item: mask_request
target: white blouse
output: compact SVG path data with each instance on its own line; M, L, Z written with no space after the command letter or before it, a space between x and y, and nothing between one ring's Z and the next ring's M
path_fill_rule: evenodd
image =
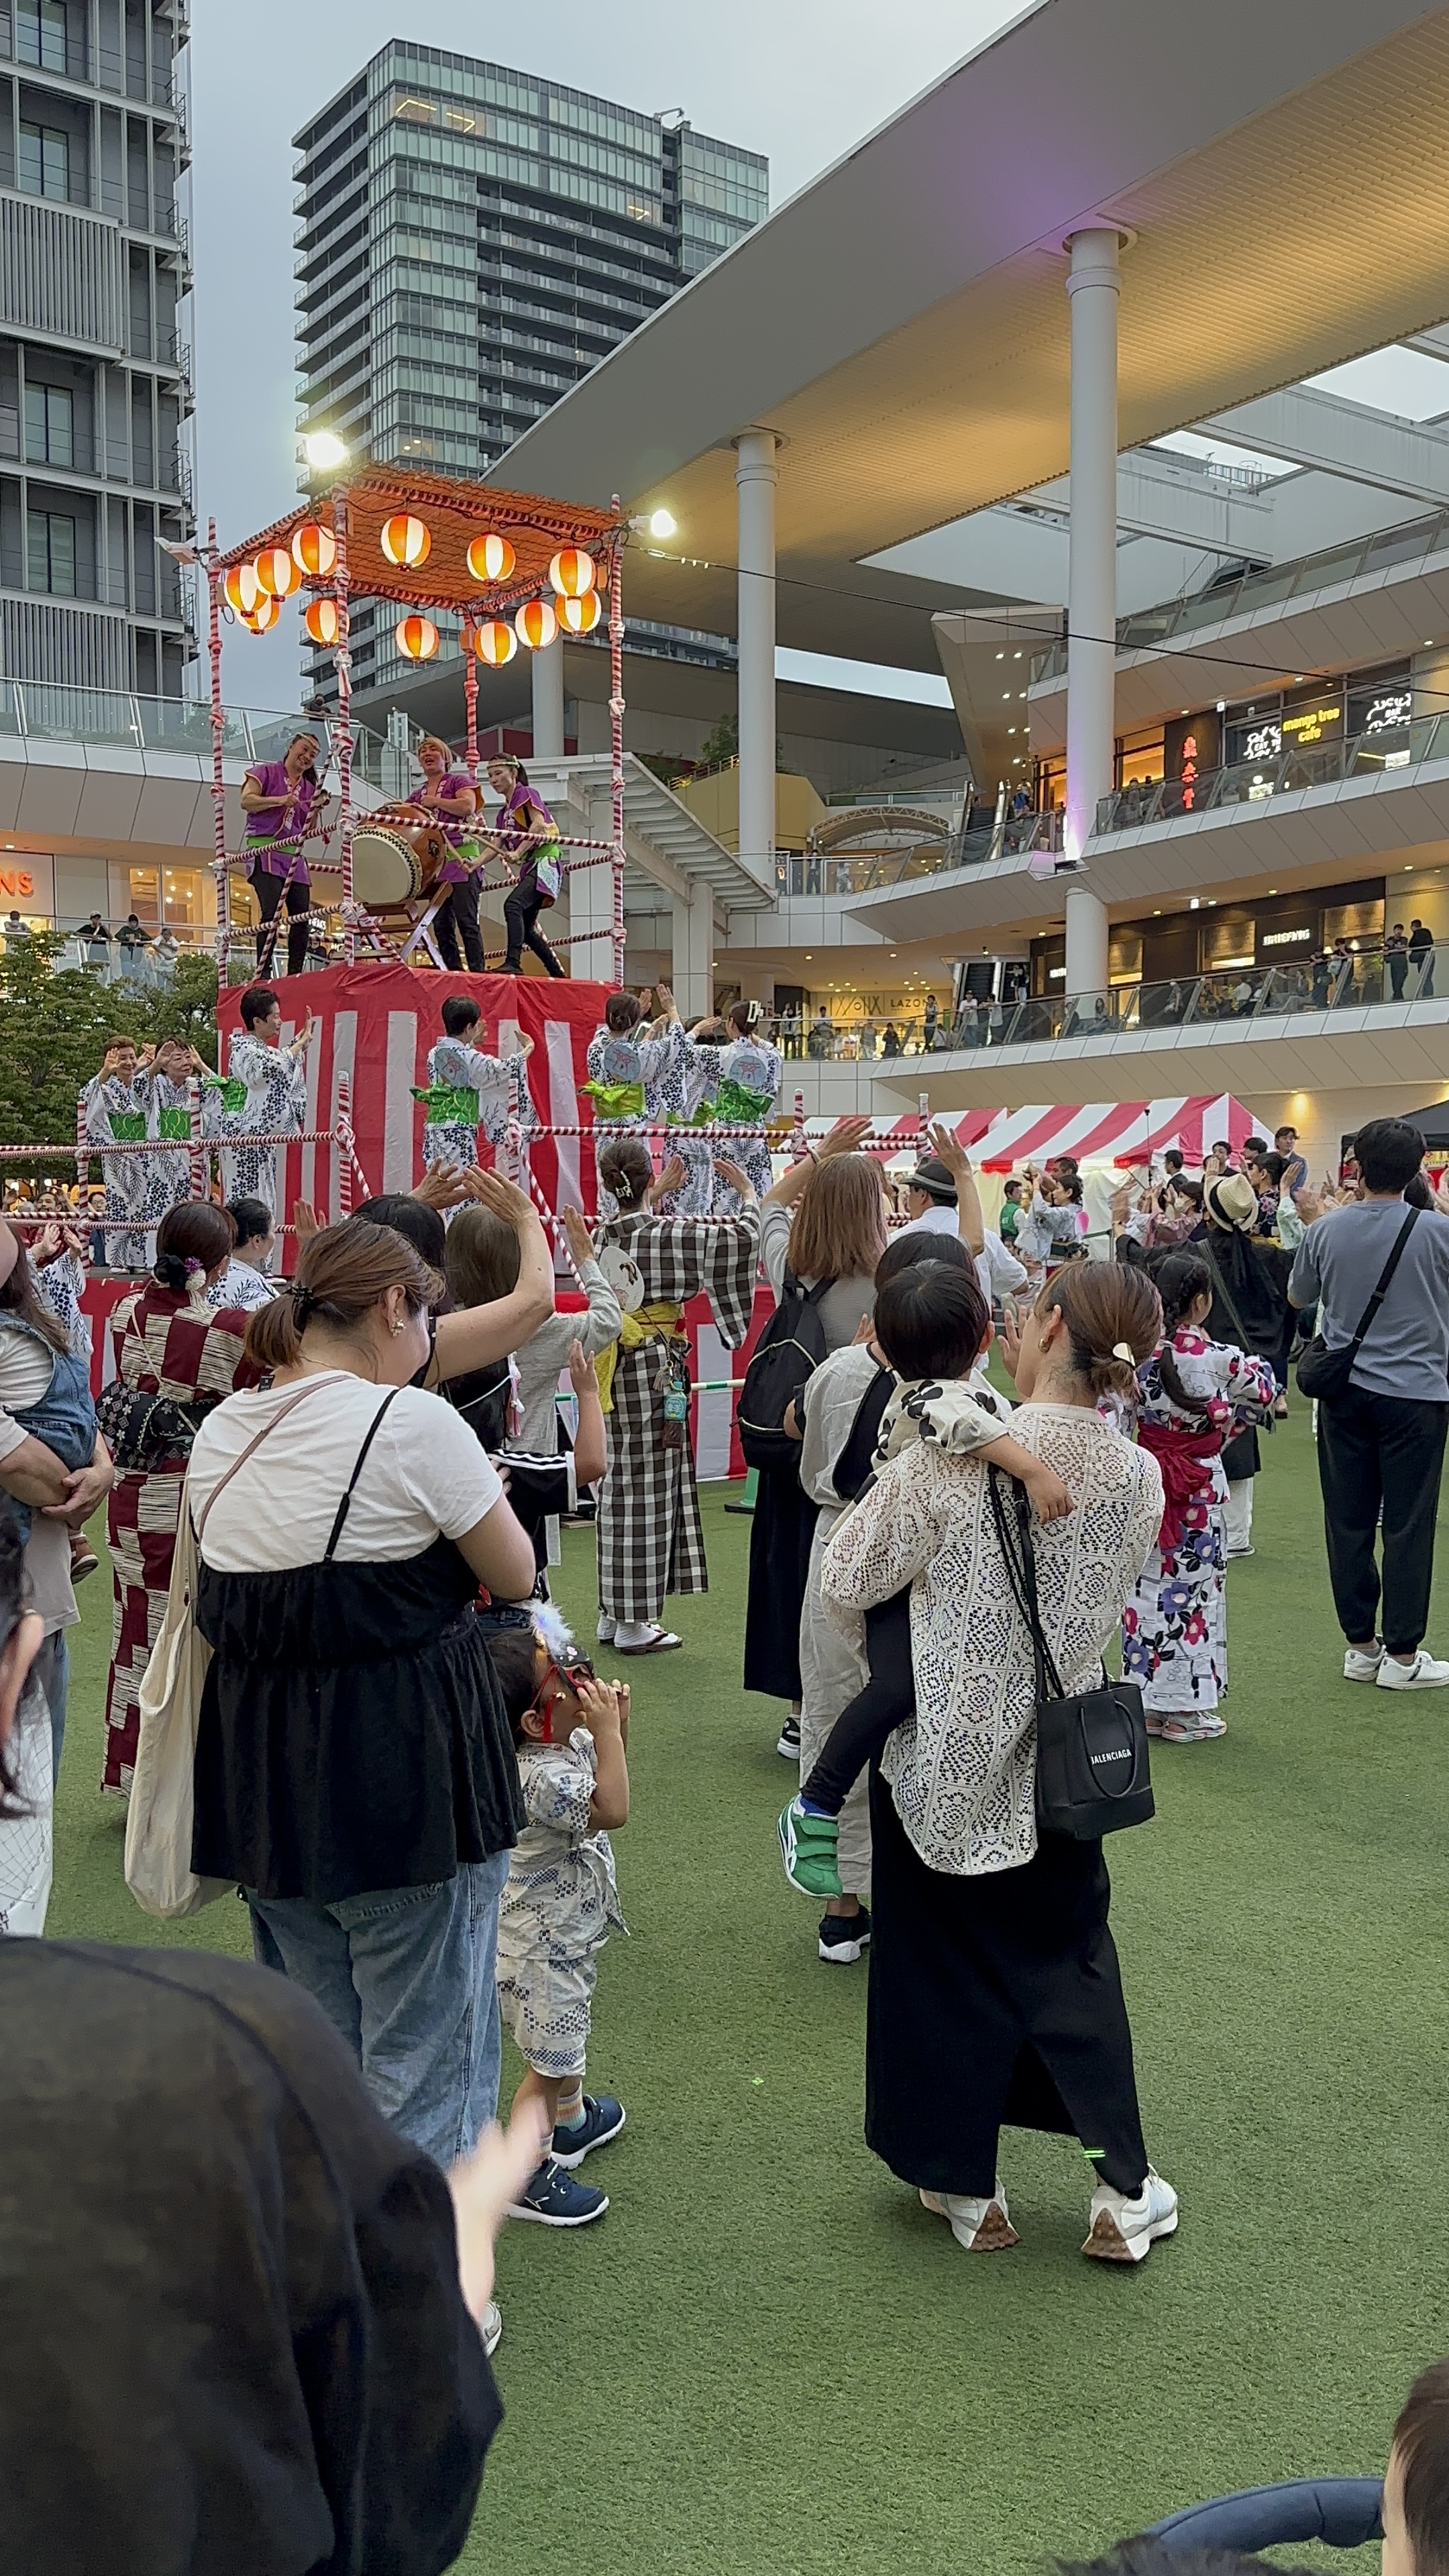
M911 1627L917 1713L888 1739L881 1767L907 1834L926 1865L951 1875L975 1876L1021 1867L1035 1855L1035 1685L1030 1636L1013 1597L991 1514L986 1467L978 1461L923 1441L894 1457L832 1535L824 1556L820 1588L827 1607L844 1618L880 1604L911 1584ZM1011 1416L1010 1434L1060 1473L1076 1500L1065 1519L1032 1528L1045 1635L1068 1693L1093 1686L1100 1675L1102 1653L1154 1545L1164 1508L1158 1461L1088 1410L1046 1404L1024 1406Z

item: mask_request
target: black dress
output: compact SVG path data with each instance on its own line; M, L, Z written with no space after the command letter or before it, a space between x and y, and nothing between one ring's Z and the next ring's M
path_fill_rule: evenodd
M1271 1362L1280 1385L1286 1384L1288 1354L1296 1327L1296 1314L1287 1301L1287 1281L1292 1265L1291 1257L1276 1243L1250 1238L1238 1229L1210 1228L1203 1219L1183 1246L1210 1255L1210 1265L1216 1272L1213 1304L1203 1328L1211 1339L1234 1344ZM1231 1483L1255 1477L1262 1465L1258 1432L1251 1423L1226 1444L1221 1454L1224 1474Z
M751 1528L744 1662L744 1687L797 1704L803 1695L798 1644L817 1509L802 1491L797 1468L760 1469Z

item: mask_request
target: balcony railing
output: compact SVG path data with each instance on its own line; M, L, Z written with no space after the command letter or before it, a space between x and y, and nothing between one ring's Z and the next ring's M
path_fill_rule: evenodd
M1269 967L1236 967L1085 995L1052 995L1007 1002L968 1003L946 1031L951 1049L1050 1044L1066 1039L1114 1038L1126 1032L1211 1027L1293 1015L1422 1003L1449 998L1449 942L1411 952L1376 947Z
M777 862L777 887L782 896L839 895L851 896L1031 852L1060 852L1064 814L1055 809L1042 813L1002 819L991 825L953 834L949 839L892 851L831 851L783 856Z
M186 753L210 760L213 736L208 705L190 699L146 697L126 693L0 680L0 739L22 739ZM324 715L225 709L223 747L227 760L244 764L280 758L292 737L303 728L317 736L323 749L330 754L333 729ZM381 738L362 727L353 726L353 773L382 789L387 747Z
M1363 733L1347 741L1289 748L1259 761L1246 760L1202 773L1190 783L1181 779L1135 782L1099 801L1094 834L1117 832L1243 804L1265 802L1277 795L1321 788L1355 776L1372 777L1405 770L1435 759L1449 760L1449 714L1419 717L1391 733Z

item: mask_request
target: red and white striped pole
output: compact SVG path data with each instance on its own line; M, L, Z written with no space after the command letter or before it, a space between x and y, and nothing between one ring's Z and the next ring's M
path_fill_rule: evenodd
M189 1079L187 1087L190 1136L189 1195L194 1200L204 1200L209 1196L210 1180L209 1160L203 1130L200 1081L194 1073Z
M929 1094L923 1090L918 1096L918 1106L921 1135L923 1143L929 1134L930 1120L930 1107Z
M354 1213L354 1181L364 1203L371 1194L357 1151L351 1112L351 1083L348 1074L339 1073L337 1083L338 1100L336 1137L339 1152L338 1201L339 1221Z
M208 642L211 698L213 831L216 914L216 946L219 986L226 986L231 931L225 813L224 746L225 719L222 698L221 575L217 555L216 522L209 518L205 568L208 590Z
M77 1097L76 1144L77 1182L83 1198L87 1191L89 1179L89 1143L86 1121L86 1105L84 1092L80 1092Z
M340 486L334 494L333 515L337 551L334 575L334 594L338 617L335 663L338 696L335 741L338 763L340 856L344 953L349 966L356 962L357 925L353 883L352 850L354 822L352 796L351 660L350 649L350 584L347 545L348 518L346 488Z
M797 1090L794 1095L793 1123L790 1148L791 1159L796 1162L805 1159L809 1151L805 1119L805 1096L802 1090Z
M470 777L476 781L479 754L477 719L478 680L475 653L475 627L470 616L465 621L462 632L464 663L463 681L466 718L466 766Z
M617 533L611 546L609 619L611 785L613 908L613 975L616 986L623 985L625 953L624 892L625 835L623 747L624 702L622 659L624 628L622 609L622 532ZM621 506L617 494L612 502L616 516Z

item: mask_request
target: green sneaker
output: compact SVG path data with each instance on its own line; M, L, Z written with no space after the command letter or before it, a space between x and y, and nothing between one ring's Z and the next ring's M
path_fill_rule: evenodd
M839 1819L807 1813L798 1797L787 1805L779 1817L778 1830L786 1876L797 1889L817 1899L844 1894L837 1866Z

